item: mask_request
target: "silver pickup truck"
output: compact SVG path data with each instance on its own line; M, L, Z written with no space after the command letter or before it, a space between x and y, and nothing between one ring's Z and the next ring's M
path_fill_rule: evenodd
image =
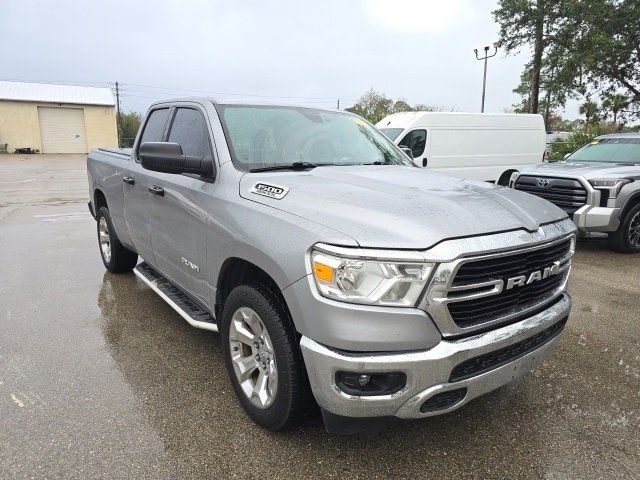
M530 193L549 200L567 212L573 220L581 233L599 232L608 234L611 247L618 251L626 253L640 253L640 132L639 133L613 134L600 136L568 156L562 162L537 164L525 168L519 173L513 174L510 181L512 188Z
M575 242L575 227L562 210L543 199L486 183L461 180L414 167L407 156L366 121L350 113L299 107L236 103L197 98L157 103L150 108L131 151L99 150L90 153L87 163L91 210L97 221L98 242L105 267L115 273L132 271L171 305L192 326L220 332L226 367L240 403L254 421L272 431L293 424L315 397L329 432L356 433L379 427L388 420L420 418L449 412L529 371L554 349L572 306L566 288Z

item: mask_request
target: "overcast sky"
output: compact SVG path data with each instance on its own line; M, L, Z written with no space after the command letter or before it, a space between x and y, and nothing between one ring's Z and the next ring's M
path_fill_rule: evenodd
M496 0L329 0L317 1L293 0L213 0L189 1L167 0L139 1L3 0L0 21L0 79L106 85L117 80L123 84L123 110L144 111L153 100L192 93L266 97L265 101L283 98L288 102L331 107L340 99L342 107L351 105L369 88L415 103L438 105L462 111L480 111L482 62L475 60L473 49L496 41L498 28L491 16ZM521 55L505 57L503 51L489 61L486 112L502 112L518 99L512 92L530 52L524 51Z

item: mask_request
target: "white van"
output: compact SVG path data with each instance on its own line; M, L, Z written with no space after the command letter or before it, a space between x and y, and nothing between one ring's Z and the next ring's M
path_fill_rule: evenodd
M546 143L546 134L543 117L536 114L503 114L440 112L404 112L387 116L375 126L399 146L411 148L416 164L459 177L494 182L507 186L511 174L524 166L543 162Z

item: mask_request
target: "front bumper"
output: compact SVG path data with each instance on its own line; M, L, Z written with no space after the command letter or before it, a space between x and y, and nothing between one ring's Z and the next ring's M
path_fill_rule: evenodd
M580 231L587 232L612 232L617 230L620 224L620 208L597 207L590 205L585 205L574 213L573 217L573 221Z
M336 415L351 417L372 417L393 416L406 419L425 417L449 412L462 406L474 398L497 388L524 374L543 361L553 350L558 340L557 334L534 350L496 368L460 381L449 382L452 370L462 362L517 344L533 337L565 319L570 314L571 300L568 294L564 293L557 302L544 311L519 322L483 333L460 339L443 340L430 350L398 353L351 353L333 350L303 336L300 342L312 390L320 407ZM406 386L395 394L376 396L355 396L344 393L336 384L335 375L339 371L366 373L403 372L408 376ZM459 389L466 389L464 396L448 407L434 411L422 412L421 407L426 401L441 393Z

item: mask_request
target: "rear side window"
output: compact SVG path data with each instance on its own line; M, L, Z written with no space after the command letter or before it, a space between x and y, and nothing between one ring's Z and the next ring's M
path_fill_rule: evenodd
M163 141L163 136L170 110L167 108L155 110L151 112L143 130L140 143L147 142L159 142Z
M398 144L401 147L407 147L411 149L414 158L418 158L423 155L425 149L426 143L427 134L426 130L413 130L406 135Z
M199 157L212 157L212 152L209 139L209 133L205 119L201 112L195 109L183 108L178 108L174 117L169 135L168 141L180 144L184 155Z

